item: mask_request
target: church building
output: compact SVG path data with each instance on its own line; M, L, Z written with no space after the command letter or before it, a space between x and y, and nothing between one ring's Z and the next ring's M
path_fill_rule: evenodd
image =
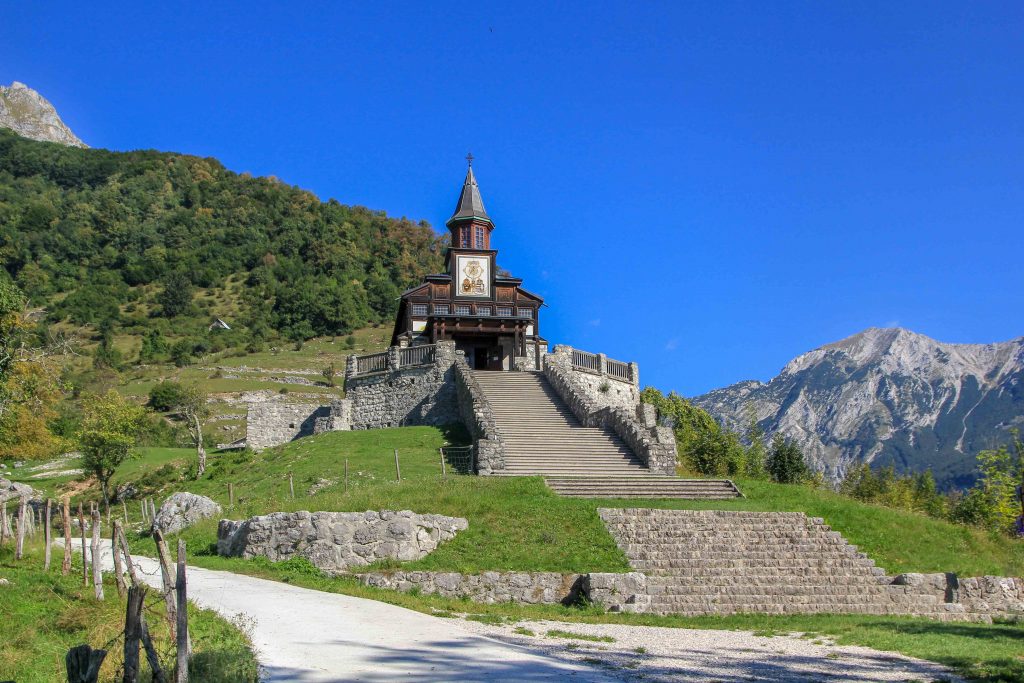
M391 344L402 347L432 344L440 340L452 341L464 352L470 367L477 370L539 370L548 344L539 334L539 312L544 300L523 288L521 279L510 276L497 266L497 250L490 248L494 224L486 212L472 168L471 154L466 178L454 213L446 224L451 234L451 245L445 254L446 272L426 276L423 283L404 292L401 297Z

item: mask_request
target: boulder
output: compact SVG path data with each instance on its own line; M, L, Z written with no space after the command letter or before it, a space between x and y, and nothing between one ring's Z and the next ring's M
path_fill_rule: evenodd
M281 512L249 518L241 521L221 520L218 529L218 553L223 556L265 557L274 562L301 556L323 571L340 572L351 566L360 566L384 559L404 561L420 559L468 527L467 519L431 514L418 514L407 510L398 512L385 510L361 512Z
M7 479L0 477L0 504L4 504L13 501L18 501L23 497L27 498L31 501L42 501L41 497L39 493L29 485L13 482Z
M185 492L172 494L160 507L153 524L165 534L176 534L200 521L221 514L222 508L213 500L204 496Z

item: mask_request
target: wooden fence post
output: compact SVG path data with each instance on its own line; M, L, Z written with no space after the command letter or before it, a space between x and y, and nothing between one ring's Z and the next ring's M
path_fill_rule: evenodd
M5 545L8 533L7 530L8 524L7 505L5 500L0 507L0 546Z
M70 496L64 495L62 502L62 521L64 529L64 552L62 566L62 575L67 576L70 572L71 566L72 544L70 504Z
M349 462L348 458L345 458L344 477L344 493L348 494L349 486Z
M147 521L147 509L146 502L144 499L140 501L141 514L143 523L144 525Z
M399 483L401 481L401 477L399 459L398 449L394 449L394 453L396 472L396 479Z
M131 586L128 592L127 607L124 634L124 667L123 683L137 683L140 668L139 653L139 647L141 635L141 622L146 590L144 586Z
M440 458L442 473L442 478L446 480L446 465L443 448L439 448Z
M92 523L91 561L93 576L94 593L97 600L103 600L104 596L102 576L102 565L100 535L101 531L101 513L98 505L95 505L91 511Z
M126 589L123 573L123 565L119 548L119 532L121 528L121 521L116 518L111 526L111 546L114 568L115 581L119 597L124 597Z
M68 683L97 683L101 666L107 654L106 650L99 649L93 650L87 643L70 649L66 654L65 663Z
M118 537L118 541L126 563L128 572L132 585L140 585L140 582L136 573L135 566L132 560L125 535L124 530L120 528L116 528Z
M233 507L234 503L234 488L233 483L229 482L228 484L229 502L229 507Z
M155 525L157 516L157 509L154 502L152 498L149 499L150 515L150 523Z
M144 615L143 613L140 620L141 630L141 639L152 674L154 683L167 683L166 676L161 666L157 652L153 644Z
M186 573L186 546L184 541L179 538L177 550L177 578L176 583L177 605L177 683L188 683L189 646Z
M51 502L48 497L46 501L44 535L45 548L44 553L44 571L48 572L51 564Z
M165 604L166 617L172 639L174 639L177 619L176 614L176 606L174 594L174 575L168 547L162 533L159 529L154 528L153 536L157 546L158 556L160 562L163 593Z
M83 585L88 588L89 582L89 565L87 553L87 546L84 511L82 501L78 506L78 519L80 524L83 568Z
M295 499L294 486L293 475L290 471L288 475L290 495L291 499Z
M18 511L16 549L15 560L22 560L24 547L24 540L26 529L27 520L25 519L26 515L27 497L22 497L19 501Z
M122 509L125 527L129 526L129 522L126 503L122 501Z

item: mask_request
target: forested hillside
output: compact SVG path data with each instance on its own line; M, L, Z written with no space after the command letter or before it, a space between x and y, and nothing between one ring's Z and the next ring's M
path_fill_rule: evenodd
M225 318L234 330L217 343L251 348L277 336L297 341L319 335L337 335L392 318L397 295L427 272L440 270L443 245L428 224L388 217L382 212L320 200L311 193L275 180L231 172L215 159L152 151L120 153L31 141L0 128L0 277L10 276L35 306L47 307L46 322L87 326L101 334L126 334L144 336L143 354L167 354L167 336L203 346L206 329L215 317Z

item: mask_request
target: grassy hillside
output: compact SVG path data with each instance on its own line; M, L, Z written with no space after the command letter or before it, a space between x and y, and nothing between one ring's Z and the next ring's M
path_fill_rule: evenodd
M182 481L183 473L195 456L191 451L153 450L121 472L114 481L135 481L158 496L180 489L211 496L226 508L225 516L236 518L282 510L325 510L408 509L467 517L470 529L411 567L454 571L517 570L581 572L626 570L628 565L596 514L597 508L637 504L619 500L572 499L555 496L539 478L493 478L450 474L442 481L438 448L447 443L464 443L465 435L422 427L357 432L336 432L300 440L256 455L247 451L214 454L207 474L199 481ZM859 503L828 491L740 480L746 498L728 501L643 500L642 505L667 508L801 511L824 519L891 573L954 571L961 575L1024 575L1024 543L911 513ZM192 547L207 547L215 542L216 521L210 521L185 532ZM395 481L394 450L398 448L403 481ZM228 483L235 485L235 508L228 510ZM292 472L297 498L289 498L288 473ZM344 460L349 460L349 489L344 491ZM46 479L34 479L33 485L46 485ZM320 491L308 494L315 484Z
M98 680L104 683L119 681L118 670L123 661L123 646L117 637L124 624L125 600L119 599L113 579L107 575L104 583L105 601L96 601L90 588L82 587L80 555L74 555L73 572L65 578L60 572L60 554L56 555L55 567L48 574L42 571L42 550L38 543L29 543L26 557L16 563L10 546L0 548L0 575L12 583L0 589L0 611L4 620L0 642L0 680L14 680L20 683L47 683L66 679L64 657L68 649L83 643L109 650ZM189 606L189 625L194 651L190 672L193 680L215 683L239 683L258 680L256 660L244 634L213 612ZM147 600L147 621L165 668L173 665L173 648L163 616L163 602L151 591ZM143 663L143 680L149 680L148 664Z

